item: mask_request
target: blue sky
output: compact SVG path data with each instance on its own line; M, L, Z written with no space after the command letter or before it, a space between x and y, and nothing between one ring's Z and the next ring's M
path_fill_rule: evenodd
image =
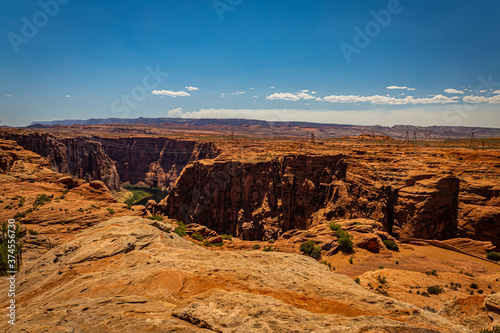
M451 125L500 127L500 1L380 1L224 0L100 1L56 0L28 1L0 0L0 120L3 125L22 126L40 120L124 117L192 117L245 118L285 121L293 120L374 125Z

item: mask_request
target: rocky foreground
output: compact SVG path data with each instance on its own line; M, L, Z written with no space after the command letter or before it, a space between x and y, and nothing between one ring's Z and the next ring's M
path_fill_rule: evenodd
M179 237L171 224L137 217L118 217L98 224L78 234L75 239L47 252L18 274L17 311L19 318L14 329L3 320L0 327L7 332L176 332L180 331L253 332L470 332L467 328L449 321L438 315L409 304L365 290L348 277L333 272L326 266L309 257L290 253L249 251L211 251ZM7 300L2 292L2 305Z

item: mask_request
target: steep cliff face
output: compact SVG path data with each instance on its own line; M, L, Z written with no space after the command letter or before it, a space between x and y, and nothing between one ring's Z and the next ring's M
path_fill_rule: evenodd
M141 181L151 186L163 188L168 188L172 182L176 180L183 168L191 161L209 158L215 158L219 153L218 149L211 142L204 142L177 140L165 138L156 138L141 137L137 138L120 138L116 139L108 138L96 138L102 145L105 151L110 158L117 162L120 179L124 182L127 181L134 184Z
M219 150L211 142L204 142L145 137L133 138L121 138L117 139L109 138L92 137L58 138L46 133L24 131L20 132L2 132L0 136L15 141L25 149L32 151L46 158L53 170L89 181L96 180L101 180L112 190L118 189L122 182L128 181L132 183L145 182L151 186L168 188L188 162L207 158L214 158L219 154Z
M25 149L32 151L46 158L50 165L51 169L58 172L72 175L74 177L86 180L86 181L99 180L103 181L110 189L116 189L120 187L121 183L115 163L106 153L100 143L83 137L69 138L57 138L51 135L45 133L29 132L21 133L5 133L3 136L15 141Z
M169 196L162 201L158 207L169 217L192 223L202 224L221 233L228 233L250 240L276 238L290 229L305 229L328 220L340 219L367 218L377 221L379 227L395 235L428 238L446 238L457 234L459 179L450 175L439 175L425 179L403 177L391 179L391 185L384 185L380 172L374 171L362 164L348 160L343 154L329 156L288 156L261 163L211 162L189 164L180 175Z
M334 183L345 177L345 166L342 155L313 157L307 156L289 156L266 162L254 163L222 162L192 163L184 169L168 197L159 206L167 215L188 222L194 222L205 225L221 233L229 233L247 239L263 239L274 238L284 231L296 228L307 229L313 222L312 216L335 194Z

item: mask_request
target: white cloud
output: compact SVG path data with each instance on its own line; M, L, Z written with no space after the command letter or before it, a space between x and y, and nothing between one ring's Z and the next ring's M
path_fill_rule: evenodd
M300 100L300 97L296 96L295 94L289 93L275 93L271 95L266 97L266 100L281 100L292 101L296 101Z
M11 94L5 94L6 97L13 97L13 95Z
M71 95L67 95L64 97L68 98L71 98Z
M270 87L268 88L270 89L276 89L276 87L272 86Z
M453 121L455 116L461 115L457 109L462 107L457 104L451 105L433 105L419 106L411 108L394 108L390 110L383 108L378 108L370 110L312 110L290 109L202 109L198 111L184 113L181 118L234 118L257 119L271 121L303 121L342 124L373 125L392 126L397 124L408 125L428 126L441 125L454 125ZM474 112L474 117L461 118L461 126L483 126L487 124L492 127L500 127L500 120L496 106L485 104L477 107Z
M298 96L300 98L307 100L311 99L315 99L315 96L313 96L304 92L299 92L301 93L297 93L296 96Z
M456 90L457 89L447 88L449 89L445 89L444 92L450 94L464 94L464 91Z
M494 93L492 94L500 94L500 90L496 90L492 92Z
M365 102L377 105L403 105L414 104L412 105L421 104L435 104L458 103L457 99L460 97L448 97L441 95L437 95L431 98L415 98L412 96L408 96L404 98L397 98L388 96L374 95L375 96L343 95L331 95L323 98L323 101L334 103L354 103Z
M316 91L312 91L311 94L313 94L313 95L317 93Z
M390 86L386 87L386 89L393 90L397 89L406 90L416 90L415 88L411 88L404 86L400 86L392 85L394 86Z
M488 91L486 90L481 90L478 92L482 93L486 93ZM467 90L467 89L466 88L466 90Z
M155 90L151 92L154 95L160 95L174 97L182 97L191 96L190 94L184 91L179 91L177 92L165 90L157 91L159 90Z
M221 97L231 96L230 95L236 96L241 95L246 93L246 91L238 91L240 92L228 93L223 93L222 92Z
M308 90L303 90L300 92L304 93L308 93L310 91Z
M196 91L200 89L197 87L189 86L184 87L189 91Z
M249 90L254 90L254 88L249 88Z
M479 96L474 96L472 95L463 97L463 101L467 103L476 104L485 103L496 104L500 104L500 93L496 95L491 97Z
M253 96L253 98L258 98L258 96Z
M181 108L176 108L168 111L168 117L173 118L177 118L181 117L183 113L183 109Z

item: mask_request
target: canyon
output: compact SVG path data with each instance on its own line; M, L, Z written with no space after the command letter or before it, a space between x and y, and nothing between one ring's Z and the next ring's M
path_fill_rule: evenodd
M32 233L25 236L25 262L21 273L20 310L31 314L20 322L21 327L42 331L54 326L69 332L77 326L89 332L98 321L104 331L121 331L125 324L154 331L165 324L170 331L320 331L347 331L470 332L500 324L500 313L495 306L500 289L498 264L485 259L485 253L500 250L500 152L496 149L453 148L433 142L399 142L387 137L362 136L337 140L286 139L225 135L207 129L183 132L163 127L93 125L58 127L58 132L0 128L0 188L3 184L1 219L5 220L14 216ZM166 189L170 193L160 202L150 201L144 206L127 206L120 197L126 192L121 186L125 182ZM333 222L353 236L354 252L345 251L337 244L338 238L328 227ZM309 240L321 248L321 263L300 254L300 245ZM447 293L427 299L411 291L440 284ZM469 289L450 289L450 283L477 284L482 294L469 295ZM400 250L394 253L385 247L386 239L398 243ZM439 276L422 274L429 266L439 271ZM176 230L186 223L188 233L180 238ZM51 199L43 205L36 206L42 193ZM242 320L236 320L230 309L236 308ZM389 283L373 288L383 276Z

